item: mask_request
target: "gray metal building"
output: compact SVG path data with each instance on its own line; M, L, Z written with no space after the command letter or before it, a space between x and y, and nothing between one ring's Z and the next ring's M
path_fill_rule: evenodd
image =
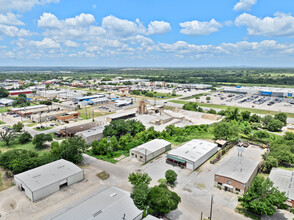
M272 168L272 169L269 175L269 179L273 182L275 188L276 186L280 192L285 192L287 197L288 197L287 204L292 207L294 207L294 181L293 176L294 178L294 172L290 170L287 170L279 168Z
M169 150L171 149L171 143L162 139L155 139L136 147L130 150L130 152L131 156L138 159L139 161L146 162Z
M217 144L201 140L195 139L194 139L177 148L170 151L167 156L166 162L174 164L193 170L195 170L218 151L218 147Z
M142 218L143 211L138 209L134 204L129 192L113 186L107 188L104 186L99 189L72 204L71 204L44 218L41 220L88 220L92 219L99 220L118 220L122 219L127 220L141 220Z
M80 181L84 179L84 174L83 170L74 164L70 162L63 159L52 162L25 172L18 174L14 176L14 182L20 190L24 190L25 194L34 202L43 198L60 190L61 187L68 186Z

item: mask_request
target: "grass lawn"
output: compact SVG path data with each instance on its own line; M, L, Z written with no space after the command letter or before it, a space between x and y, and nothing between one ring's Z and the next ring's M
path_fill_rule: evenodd
M12 181L12 178L3 178L5 174L5 171L1 169L0 170L0 191L6 190L7 189L15 185L13 183Z
M32 127L38 124L39 123L28 123L30 124L26 124L25 126L30 127Z
M201 94L197 94L190 96L182 98L179 99L183 100L187 100L192 99L198 97L204 96L207 95L211 94L209 93L199 93Z
M118 162L118 161L112 158L110 158L105 155L106 156L102 155L96 155L92 154L92 152L90 151L88 151L85 153L91 156L104 161L109 162L114 164Z
M44 127L39 129L35 128L33 128L34 130L39 131L44 131L52 129L54 127L49 127L51 126L47 127Z
M63 137L57 137L55 134L54 136L54 132L48 134L54 139L57 140L65 140L65 138Z
M236 212L245 216L251 219L256 220L260 220L261 218L261 216L259 216L253 213L246 211L240 204L240 202L236 208L235 207L235 212Z
M86 114L86 109L81 109L77 110L80 114L82 119L83 117L84 121L86 119L90 119L92 118L92 114L93 114L91 109L89 107L87 110L87 117ZM103 112L95 112L94 110L94 118L107 115L111 113Z
M0 113L4 113L9 111L7 110L13 107L1 107L0 109Z
M18 140L14 140L9 146L5 146L7 145L2 141L0 143L0 150L1 152L5 152L9 150L18 149L22 149L29 150L37 152L42 152L40 153L46 152L46 149L39 150L38 151L35 147L32 143L33 142L29 142L25 144L22 144L18 143Z
M265 115L270 114L272 115L280 113L277 111L271 111L259 109L247 108L241 107L237 107L241 110L239 111L248 111L254 114L263 114ZM213 108L225 110L229 107L233 107L234 108L236 106L220 105L205 103L198 103L197 102L198 106L209 108ZM168 102L170 102L178 104L183 104L188 103L188 101L174 100L172 100ZM285 112L286 116L290 118L294 118L294 113L289 113Z
M190 135L185 136L185 141L178 141L171 139L172 140L168 139L166 140L172 143L170 144L177 146L181 144L189 141L193 139L210 139L210 140L215 138L213 134L211 133L213 132L197 132L199 133L195 133Z

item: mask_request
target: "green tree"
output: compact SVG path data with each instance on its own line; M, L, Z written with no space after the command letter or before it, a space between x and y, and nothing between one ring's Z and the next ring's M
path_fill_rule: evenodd
M272 156L268 156L264 162L263 164L264 172L269 173L270 173L271 169L274 167L278 167L278 159L277 159Z
M249 121L253 123L259 123L261 121L261 117L256 114L254 114L250 116L250 120Z
M48 141L52 141L53 140L51 135L42 133L40 134L35 135L32 142L35 146L37 149L41 149L43 147L44 143Z
M24 144L32 140L32 137L30 133L26 132L25 132L21 134L18 139L21 144Z
M251 112L247 111L243 111L242 110L241 115L243 119L243 120L247 121L251 120L250 119Z
M282 127L284 126L283 122L279 121L281 120L273 119L274 120L270 121L267 127L268 130L273 132L277 131L281 131Z
M0 98L3 98L8 97L9 93L4 87L0 87Z
M221 122L219 123L214 125L214 128L213 133L215 137L215 139L224 139L229 141L238 139L239 135L239 128L235 125L229 122Z
M19 122L15 124L14 123L13 127L12 127L15 132L19 132L23 129L24 125L22 122Z
M247 192L241 197L239 197L239 201L241 202L241 206L250 211L259 215L265 215L270 216L276 213L276 208L285 208L285 204L284 204L287 199L284 192L280 192L277 188L273 187L273 182L272 182L267 178L266 180L264 177L260 176L256 176L252 182Z
M128 149L129 144L133 142L133 138L129 132L128 134L127 134L123 136L121 136L121 138L119 140L119 144L122 149Z
M177 179L177 173L176 175L175 171L171 170L167 170L165 173L165 177L168 184L173 185L174 185Z
M241 120L241 117L239 108L233 108L229 107L226 111L226 119L230 120L234 120L239 121Z
M135 187L138 186L138 185L143 183L149 185L149 184L151 181L152 180L150 176L146 173L137 173L133 172L129 175L128 179L131 184Z
M6 146L10 146L9 145L13 139L14 140L16 137L16 135L14 131L6 129L7 130L5 130L1 132L0 133L0 139L5 142Z
M133 191L131 195L132 200L133 199L135 206L141 210L144 210L146 207L148 203L148 196L149 190L148 185L144 183L140 183Z
M58 142L52 142L51 147L50 153L56 157L57 158L62 159L60 158L67 160L76 164L80 164L82 162L83 158L82 154L87 146L85 142L81 142L78 137L72 137L70 138L62 141L60 145L59 146Z
M102 138L99 142L97 146L96 147L95 151L97 155L106 155L108 151L109 146L108 139L106 138ZM93 148L93 145L92 146Z
M149 206L148 210L148 214L151 214L158 217L161 217L169 213L169 212L177 209L178 205L181 201L181 198L174 192L168 189L166 185L162 184L158 185L160 186L155 186L151 188L150 188L148 196L148 206Z
M274 119L271 115L267 115L262 118L262 122L264 126L264 127L268 127L269 123Z
M110 146L112 150L112 151L116 151L119 150L119 143L116 137L117 136L112 136L110 139Z
M287 123L287 115L284 113L279 113L275 115L274 118L282 122L283 122L284 125L288 124Z

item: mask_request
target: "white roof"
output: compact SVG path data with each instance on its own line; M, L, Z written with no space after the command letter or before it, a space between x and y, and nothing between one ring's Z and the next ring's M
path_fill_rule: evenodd
M221 165L219 169L215 174L215 175L224 176L242 183L247 183L258 165L258 162L244 157L232 156L231 158L222 165Z
M3 98L1 100L0 98L0 103L3 104L7 104L12 102L15 100Z
M16 181L20 181L25 185L32 191L36 191L56 182L60 181L68 177L78 173L83 172L83 170L74 164L66 160L62 159L55 161L36 168L27 171L16 175L14 177Z
M49 107L46 105L35 105L33 106L29 106L25 107L15 108L10 109L10 110L15 111L19 111L28 110L41 108L45 107Z
M138 209L134 204L129 192L126 191L113 186L108 188L104 186L98 190L92 193L80 200L63 208L52 214L44 218L43 220L89 220L93 219L98 220L116 220L123 219L127 220L140 219L136 217L141 215L143 211Z
M201 140L195 139L192 140L177 148L169 152L168 155L174 156L187 160L194 162L195 162L201 158L203 156L212 150L212 149L217 148L217 144Z
M148 142L136 147L131 150L132 151L140 152L140 153L148 155L161 149L166 147L167 146L171 144L171 143L162 139L155 139Z
M279 168L272 168L271 172L270 173L269 178L274 184L274 186L278 188L281 192L285 192L287 197L292 200L294 200L294 172L292 171Z

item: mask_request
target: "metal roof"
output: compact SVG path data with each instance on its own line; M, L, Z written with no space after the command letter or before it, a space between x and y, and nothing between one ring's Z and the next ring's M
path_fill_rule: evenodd
M177 148L172 150L168 153L168 155L177 157L194 162L195 162L201 158L203 156L212 150L212 149L217 148L217 144L201 140L195 139L192 140Z
M227 177L235 180L242 183L247 183L255 170L258 166L258 162L255 161L244 157L232 156L231 158L222 165L221 165L219 169L215 174L216 175Z
M279 168L272 168L271 173L270 171L269 179L273 182L275 187L277 187L281 192L285 192L287 197L292 200L294 200L294 172L292 171Z
M105 127L106 126L96 126L98 127L94 127L84 131L78 132L77 131L76 135L81 135L86 138L89 137L99 134L103 133L103 131Z
M162 139L156 139L152 140L136 147L130 150L135 151L144 154L148 155L157 151L171 144L171 143Z
M56 182L63 180L68 177L78 173L83 172L83 170L74 164L66 160L62 159L55 161L47 164L27 171L16 175L13 177L18 181L20 181L32 191L36 191Z
M130 193L126 191L113 186L107 188L104 186L80 200L63 208L52 214L44 218L43 220L88 220L92 219L99 220L119 220L117 219L133 220L137 217L141 215L143 211L138 209L134 204L130 196Z
M0 98L0 103L3 104L8 104L15 101L16 100L3 98L1 100Z

